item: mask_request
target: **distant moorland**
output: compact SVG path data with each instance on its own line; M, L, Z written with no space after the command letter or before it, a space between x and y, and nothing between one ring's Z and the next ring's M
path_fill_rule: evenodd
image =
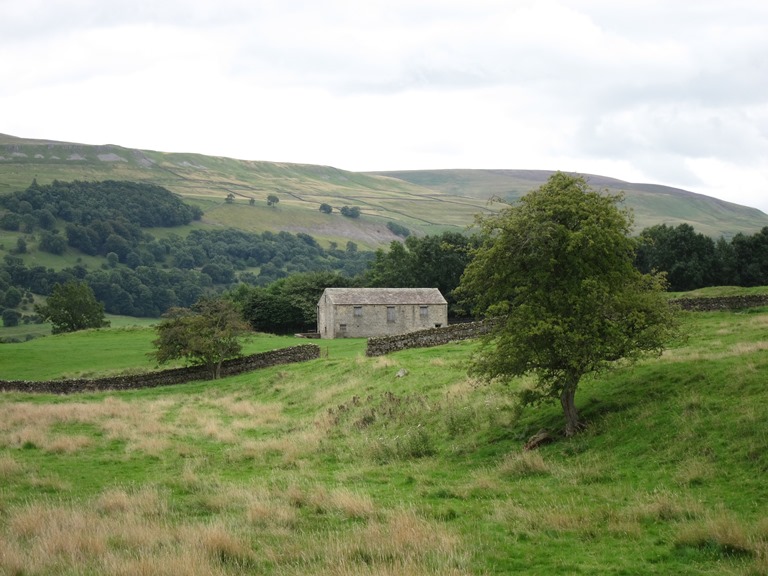
M465 230L477 215L498 209L491 199L513 200L544 183L552 172L529 170L436 170L364 173L350 172L326 166L243 160L186 153L173 153L132 149L114 145L97 146L0 135L0 194L26 189L35 178L40 185L58 181L130 180L163 186L197 204L206 214L196 227L231 227L251 232L280 231L309 234L323 242L345 243L351 240L364 249L375 249L398 238L386 224L400 225L419 235ZM602 176L587 175L592 187L625 192L627 205L634 210L637 230L663 223L673 226L686 222L698 231L709 236L730 238L738 232L753 233L768 225L768 216L761 211L667 186L630 183ZM360 218L346 218L339 212L344 206L360 208ZM280 203L269 206L266 198L276 195ZM318 210L325 203L333 209L329 215Z

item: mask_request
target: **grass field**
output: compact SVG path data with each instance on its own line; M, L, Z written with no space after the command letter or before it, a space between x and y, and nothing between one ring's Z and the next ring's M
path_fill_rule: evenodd
M465 369L474 344L467 342L366 359L363 340L322 341L321 359L210 382L139 391L59 397L8 393L0 395L0 574L328 574L332 575L587 574L767 575L768 571L768 389L768 308L741 313L701 313L685 315L686 337L661 357L585 382L576 399L589 426L583 434L525 453L522 443L539 429L560 429L562 416L554 406L520 409L510 392L527 381L487 385L468 379ZM94 331L0 346L1 377L45 378L69 374L97 374L144 368L152 329L139 327ZM256 337L248 350L268 349L297 343L293 338Z

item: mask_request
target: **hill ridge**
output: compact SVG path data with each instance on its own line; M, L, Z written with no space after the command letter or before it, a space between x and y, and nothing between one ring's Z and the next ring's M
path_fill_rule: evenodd
M0 194L25 189L35 179L41 184L59 181L129 180L160 185L198 204L206 213L206 222L252 231L303 231L327 242L360 242L364 248L375 249L399 238L385 226L392 221L419 235L464 230L473 223L476 214L489 214L499 208L490 202L494 197L511 202L544 183L554 170L511 169L451 169L355 172L325 165L240 159L189 152L166 152L125 147L115 144L91 145L45 139L30 139L0 133ZM768 225L768 216L761 211L686 190L655 184L628 182L608 176L581 173L594 188L625 192L627 205L634 210L637 230L656 224L691 224L697 231L715 237L755 232ZM361 218L352 220L337 213L344 205L361 207ZM265 200L273 193L280 197L280 204L267 208ZM322 214L318 209L323 203L333 206L334 214ZM234 196L234 203L224 202L229 193ZM249 210L243 210L243 204L250 204Z

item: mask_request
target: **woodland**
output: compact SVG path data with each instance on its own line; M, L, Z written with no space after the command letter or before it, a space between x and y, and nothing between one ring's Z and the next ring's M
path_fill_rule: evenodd
M451 317L465 317L471 312L453 294L479 240L476 233L447 232L423 236L409 235L405 227L395 228L405 237L391 242L387 249L361 250L351 240L342 248L334 242L322 244L309 234L265 231L258 233L229 228L190 228L190 223L201 221L203 211L162 187L153 184L110 180L99 182L55 182L44 186L34 182L27 189L0 196L0 230L17 233L16 246L4 246L6 252L0 264L0 305L11 322L37 322L36 316L18 309L24 302L51 295L55 285L73 281L85 281L109 314L156 318L172 307L189 307L206 293L229 292L251 312L251 324L264 331L282 333L313 328L316 301L323 289L329 286L410 287L427 286L439 288L449 301ZM753 234L739 233L729 239L708 237L687 224L672 225L660 224L643 229L637 236L636 267L642 272L665 271L670 291L692 290L709 286L768 286L768 226ZM28 264L24 255L32 250L52 256L55 265Z

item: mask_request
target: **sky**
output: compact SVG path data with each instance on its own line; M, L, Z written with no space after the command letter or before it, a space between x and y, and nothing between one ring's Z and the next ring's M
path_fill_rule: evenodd
M0 0L0 134L173 152L191 152L249 160L319 164L355 171L461 168L561 170L678 187L768 211L768 1L755 0L131 0Z

